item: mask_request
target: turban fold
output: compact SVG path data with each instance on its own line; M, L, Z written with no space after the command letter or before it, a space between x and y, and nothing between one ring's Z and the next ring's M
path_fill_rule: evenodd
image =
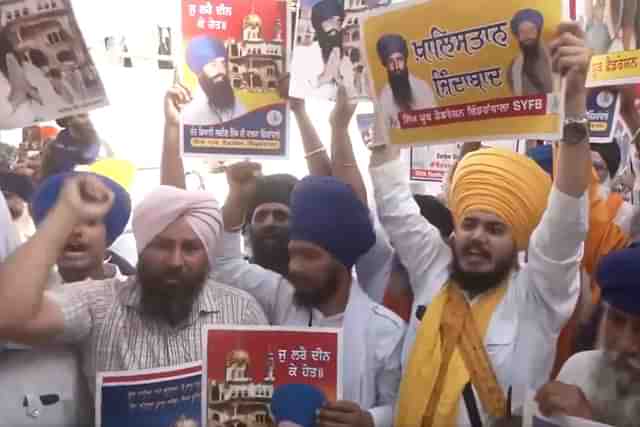
M313 5L311 12L311 19L312 25L316 33L323 33L322 24L325 21L333 17L338 17L345 18L344 6L339 0L321 0Z
M615 308L628 314L635 316L640 316L640 286L638 286L638 277L640 277L640 246L634 243L631 247L610 253L601 260L597 270L596 279L601 289L601 298Z
M449 195L450 205L455 220L459 223L471 211L478 210L495 214L510 226L518 251L527 249L530 236L540 220L546 208L551 185L550 177L532 160L524 156L505 149L489 148L467 154L459 163L455 173Z
M30 201L34 191L34 186L32 181L29 177L11 172L0 172L0 189L4 192L12 193L17 195L26 202Z
M386 65L389 56L395 53L401 53L406 59L408 56L408 49L407 44L404 38L397 34L386 34L379 39L376 46L377 52L381 62Z
M257 177L255 197L250 202L246 217L245 224L251 224L255 210L262 204L271 203L278 203L286 206L290 206L290 200L294 187L298 183L298 179L291 175L285 174L276 174L272 175Z
M276 387L271 402L271 410L278 424L287 421L298 424L303 427L314 427L316 424L317 410L322 408L326 400L324 393L320 390L312 385L300 384L288 384Z
M368 208L357 197L353 190L348 185L333 177L319 176L307 176L295 188L291 198L290 239L309 242L318 245L328 252L349 270L374 244L376 239Z
M121 235L128 223L131 212L131 201L128 193L124 188L112 180L106 177L85 172L72 172L54 175L46 179L37 189L32 201L31 205L34 222L37 226L43 221L50 210L56 202L60 191L66 179L74 176L83 175L93 175L100 179L114 194L114 201L112 207L103 220L106 230L106 234L107 246L109 246Z
M548 144L529 149L527 152L527 156L533 160L547 173L551 176L553 176L553 146Z
M196 74L200 74L205 66L216 59L221 58L227 58L226 49L223 42L210 36L203 35L192 38L189 43L186 51L187 63L192 72Z
M603 159L608 169L611 178L615 177L618 171L621 161L621 151L618 144L615 139L614 141L607 143L591 143L590 146L591 151L598 152Z
M542 14L538 11L533 9L524 9L517 12L514 16L511 21L511 30L514 34L518 33L519 26L524 22L529 22L533 23L537 28L540 32L544 24L544 18Z
M189 191L170 186L159 186L147 195L144 199L134 210L132 226L139 255L157 235L161 233L170 225L179 219L184 217L205 248L209 259L209 266L213 267L223 226L222 215L217 201L210 193L203 191Z

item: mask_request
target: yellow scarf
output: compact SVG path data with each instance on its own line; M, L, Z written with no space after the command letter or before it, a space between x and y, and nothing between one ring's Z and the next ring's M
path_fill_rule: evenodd
M443 363L443 338L441 334L443 314L454 296L453 292L462 292L449 282L431 303L419 327L409 362L401 383L398 404L396 411L395 427L447 427L456 425L458 407L463 388L470 380L470 375L460 350L460 343L456 345L447 368ZM491 317L497 306L503 299L508 286L504 284L478 297L477 302L467 311L474 319L463 318L459 321L475 327L482 340L486 334ZM437 379L441 369L446 369L446 374L439 398L431 420L426 419L425 414L437 383ZM483 406L488 396L480 396ZM447 316L455 322L455 317Z

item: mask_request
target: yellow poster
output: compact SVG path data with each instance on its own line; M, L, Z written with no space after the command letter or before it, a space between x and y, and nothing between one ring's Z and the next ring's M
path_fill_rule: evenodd
M527 138L552 140L560 137L564 106L560 77L551 70L551 53L548 47L563 16L568 16L568 5L562 0L512 0L505 2L490 0L420 0L370 13L362 23L363 45L369 72L370 91L377 106L382 111L390 143L402 145L429 145L484 140Z
M591 61L587 82L587 87L596 87L607 86L624 85L640 83L640 50L635 50L631 51L624 51L602 55L594 56Z

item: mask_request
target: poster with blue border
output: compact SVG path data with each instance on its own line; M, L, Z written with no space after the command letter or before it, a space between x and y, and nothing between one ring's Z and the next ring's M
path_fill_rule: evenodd
M96 386L96 427L123 427L127 426L144 427L205 427L202 423L202 364L198 362L168 368L133 371L107 372L98 374Z
M182 28L181 83L191 91L192 100L183 107L181 132L182 150L183 156L222 158L286 158L288 153L289 116L287 102L279 93L279 83L288 70L290 35L290 13L286 2L279 0L248 1L244 0L181 0Z
M614 128L618 119L620 111L620 97L618 92L614 89L606 88L598 88L590 90L587 100L587 113L590 123L590 142L597 143L607 143L612 141L614 137Z

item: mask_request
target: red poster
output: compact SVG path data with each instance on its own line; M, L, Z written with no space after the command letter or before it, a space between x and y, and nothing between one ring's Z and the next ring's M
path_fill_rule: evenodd
M292 384L301 384L313 386L329 401L339 400L342 392L338 374L341 360L340 348L341 332L337 329L228 326L213 326L205 332L205 343L206 353L204 362L205 372L204 379L207 392L207 411L206 418L208 426L244 425L249 427L275 425L271 411L271 399L281 386Z

